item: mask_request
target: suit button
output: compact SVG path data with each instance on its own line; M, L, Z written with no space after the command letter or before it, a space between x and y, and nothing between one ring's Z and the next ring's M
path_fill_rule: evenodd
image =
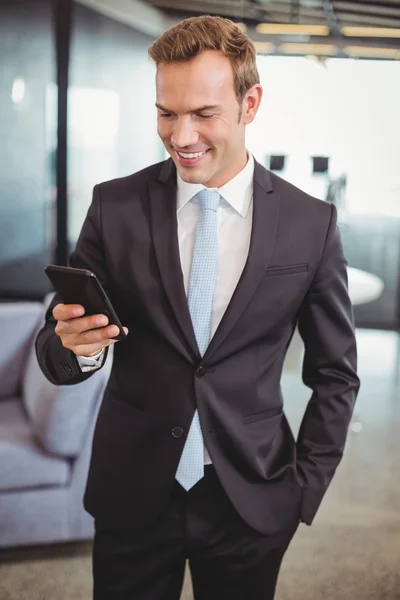
M197 369L196 370L196 376L199 378L203 378L205 375L207 371L206 367L202 366L204 365L199 365Z
M181 437L183 433L183 429L180 427L174 427L172 430L172 436L175 438L179 438Z

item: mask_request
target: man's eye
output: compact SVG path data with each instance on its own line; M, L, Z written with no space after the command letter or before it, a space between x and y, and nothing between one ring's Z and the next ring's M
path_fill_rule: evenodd
M168 118L171 117L171 113L160 113L160 116L164 118Z
M203 119L208 119L212 118L213 115L211 114L203 114L201 113L197 115L199 117Z

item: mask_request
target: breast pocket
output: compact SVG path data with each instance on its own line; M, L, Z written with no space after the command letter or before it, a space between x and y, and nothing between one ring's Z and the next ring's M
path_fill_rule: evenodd
M294 264L281 266L275 266L267 268L264 274L264 277L295 274L307 272L309 269L309 263L298 263Z
M265 270L253 304L257 309L257 313L260 319L267 319L275 327L281 324L286 325L294 316L298 310L310 284L310 279L312 274L309 263L293 263L288 265L276 266L271 266Z

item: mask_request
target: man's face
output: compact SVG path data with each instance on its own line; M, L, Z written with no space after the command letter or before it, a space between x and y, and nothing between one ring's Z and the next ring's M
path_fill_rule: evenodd
M158 110L158 133L173 160L182 179L190 183L200 183L208 187L219 187L234 177L246 165L245 134L245 125L254 119L261 96L261 86L255 86L255 91L248 93L240 107L235 94L232 69L229 61L222 53L215 51L207 51L187 63L160 64L157 69L156 82L156 103Z

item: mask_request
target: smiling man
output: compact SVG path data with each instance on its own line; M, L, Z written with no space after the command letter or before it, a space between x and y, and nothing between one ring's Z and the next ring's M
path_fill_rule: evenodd
M273 600L280 564L300 521L311 524L343 453L348 427L359 386L352 310L347 289L347 275L334 206L311 197L263 168L245 148L245 129L255 118L262 96L253 44L230 20L207 16L188 19L169 29L148 50L157 67L156 84L158 131L171 158L135 174L98 185L70 264L96 272L130 334L115 346L112 370L97 420L84 506L96 518L93 563L95 600L179 600L186 559L190 567L196 600ZM37 338L37 353L43 372L55 385L76 384L91 376L107 359L107 352L117 332L102 316L85 316L82 307L63 305L57 295L48 309L46 323ZM296 442L284 413L280 382L285 355L297 325L305 344L303 380L312 393Z
M182 179L187 182L218 188L234 178L247 164L247 155L245 147L245 126L253 121L261 100L262 92L255 64L251 64L247 70L244 64L241 73L243 81L235 82L231 61L219 50L206 50L187 62L165 62L165 57L158 55L166 51L165 47L154 45L150 52L158 64L156 80L158 119L158 132L173 160Z

